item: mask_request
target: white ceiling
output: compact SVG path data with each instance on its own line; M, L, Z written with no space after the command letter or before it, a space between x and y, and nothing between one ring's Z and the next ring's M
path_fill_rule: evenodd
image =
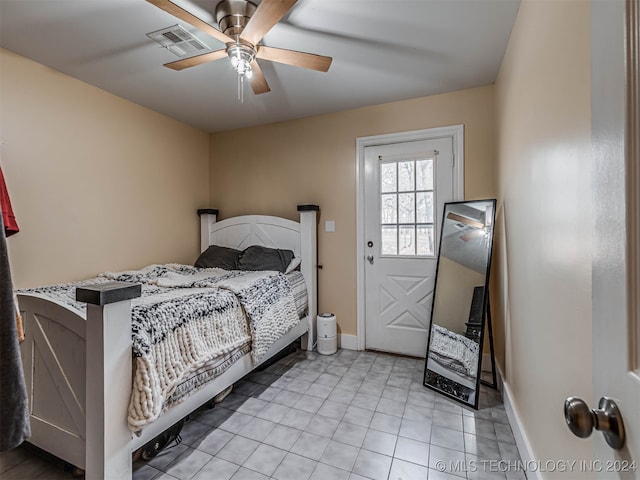
M0 46L124 98L209 132L262 124L492 84L495 80L519 6L519 0L301 0L264 38L265 45L331 56L334 60L329 72L323 73L265 61L259 61L272 92L255 96L246 85L243 105L238 101L236 75L227 58L181 71L168 70L162 64L180 59L148 38L147 33L180 23L214 50L225 47L220 43L143 0L0 0ZM218 0L174 1L215 26L213 15Z

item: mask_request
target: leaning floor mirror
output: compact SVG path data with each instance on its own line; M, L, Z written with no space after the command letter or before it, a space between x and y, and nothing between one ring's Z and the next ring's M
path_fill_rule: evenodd
M482 351L484 338L485 316L488 304L488 286L492 247L496 199L445 203L437 267L425 368L424 385L442 393L474 408L478 408Z

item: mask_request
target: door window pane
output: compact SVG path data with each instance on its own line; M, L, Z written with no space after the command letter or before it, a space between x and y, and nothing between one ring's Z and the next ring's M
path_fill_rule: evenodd
M380 168L381 190L382 193L393 192L397 191L396 184L396 163L383 163Z
M402 162L398 162L398 191L415 191L414 161L404 161Z
M399 232L399 255L416 255L415 242L415 226L411 225L412 226L401 226Z
M416 190L433 190L433 159L427 159L423 160L418 160L416 163Z
M397 226L382 226L381 251L382 255L397 255Z
M415 193L404 193L398 195L399 211L398 218L400 223L415 223Z
M435 255L435 246L434 229L433 225L425 226L421 225L417 227L417 234L416 245L417 255L424 255L431 256Z
M381 211L381 218L382 224L397 224L397 194L382 194Z
M416 223L433 223L433 210L434 212L433 203L433 192L417 192L416 195Z

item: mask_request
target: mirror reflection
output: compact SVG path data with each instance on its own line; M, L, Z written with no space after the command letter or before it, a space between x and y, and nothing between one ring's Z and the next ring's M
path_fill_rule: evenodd
M435 289L431 318L431 325L427 351L424 384L477 409L486 303L496 201L491 200L445 203Z

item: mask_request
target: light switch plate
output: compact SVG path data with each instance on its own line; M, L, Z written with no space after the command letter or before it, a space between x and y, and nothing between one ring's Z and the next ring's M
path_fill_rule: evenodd
M327 220L325 223L325 232L335 232L335 221L331 220Z

